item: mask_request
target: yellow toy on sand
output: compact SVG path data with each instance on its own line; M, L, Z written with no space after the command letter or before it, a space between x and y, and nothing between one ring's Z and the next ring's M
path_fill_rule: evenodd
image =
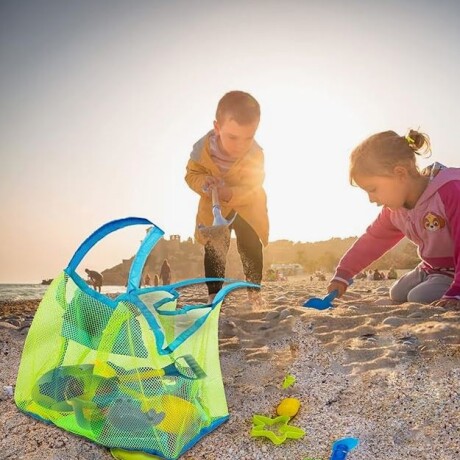
M283 399L278 406L276 410L277 414L281 416L287 416L292 418L293 417L297 414L300 408L300 401L295 398L289 397L284 399Z
M283 443L288 439L300 439L305 435L305 431L301 428L289 425L290 420L298 413L301 403L297 398L289 397L283 399L276 408L277 416L273 418L257 414L253 416L253 425L250 434L254 437L265 437L271 440L274 444L279 445Z

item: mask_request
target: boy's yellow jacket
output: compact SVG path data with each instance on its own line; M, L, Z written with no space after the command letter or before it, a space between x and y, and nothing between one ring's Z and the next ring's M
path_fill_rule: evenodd
M222 208L222 216L227 217L232 210L239 214L256 232L265 247L268 243L268 236L269 228L266 193L263 188L263 182L265 177L264 166L264 157L262 149L255 143L249 152L235 162L227 173L222 174L217 165L212 161L210 149L210 138L212 130L195 144L188 163L185 179L190 188L200 195L196 224L211 226L213 222L212 203L211 197L206 194L202 190L206 176L212 176L222 178L227 186L232 188L232 197L230 201L220 203ZM195 234L195 239L204 245L205 241L197 228Z

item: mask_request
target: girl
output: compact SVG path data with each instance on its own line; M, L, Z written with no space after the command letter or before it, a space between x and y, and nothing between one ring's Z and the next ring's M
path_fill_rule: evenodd
M328 291L338 290L339 297L347 290L349 280L394 246L405 236L417 245L421 263L396 282L390 290L390 299L400 302L432 303L437 306L460 309L460 168L447 168L437 163L420 172L416 165L415 154L421 155L430 151L429 137L412 129L407 136L400 136L392 131L381 132L370 137L360 144L351 154L349 178L352 185L356 184L367 193L371 202L384 207L377 218L341 259L334 276L328 287Z

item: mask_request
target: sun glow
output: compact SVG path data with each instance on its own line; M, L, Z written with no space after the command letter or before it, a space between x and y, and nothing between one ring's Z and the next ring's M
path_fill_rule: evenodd
M350 226L350 210L347 205L348 201L356 199L356 189L349 186L348 179L348 156L355 143L366 134L360 132L354 112L337 98L317 91L301 92L293 89L287 93L284 91L282 100L271 93L270 103L263 114L259 135L266 157L266 178L265 187L267 191L271 224L271 240L287 238L302 241L315 241L329 238L333 236L348 236L354 232L360 233L373 214L365 199L357 201L362 205L353 207L353 221L357 224ZM346 227L339 224L347 221Z

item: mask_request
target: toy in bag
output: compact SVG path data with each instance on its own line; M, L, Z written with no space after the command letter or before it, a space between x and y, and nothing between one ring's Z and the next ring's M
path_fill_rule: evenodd
M218 317L223 298L230 290L249 285L242 282L229 284L220 291L212 304L177 308L178 288L208 280L204 279L189 280L166 286L139 288L144 263L154 246L164 233L147 219L132 217L111 222L101 227L82 243L67 267L50 285L38 308L26 340L21 360L15 393L15 402L20 410L32 416L111 448L139 451L169 459L176 459L205 435L228 419L228 412L222 379L218 351ZM126 293L112 299L91 289L75 270L86 254L100 239L120 228L137 224L152 225L133 260L129 275Z

